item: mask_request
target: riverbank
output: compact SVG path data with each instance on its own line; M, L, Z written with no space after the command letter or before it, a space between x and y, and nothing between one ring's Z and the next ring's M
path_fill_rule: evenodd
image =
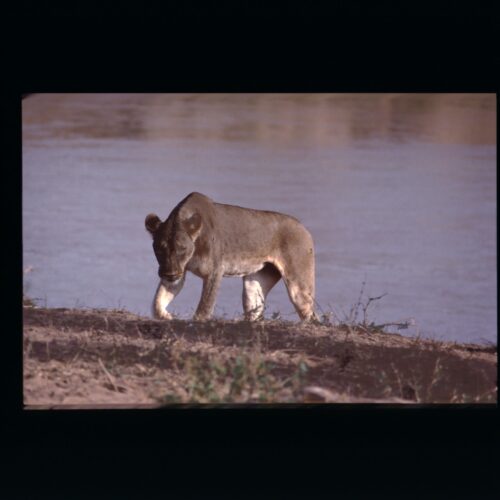
M392 404L431 403L497 403L497 347L472 344L461 344L407 337L360 325L304 325L275 319L256 323L215 319L204 322L180 320L160 321L138 316L122 310L50 309L24 305L23 347L24 353L24 403L27 408L138 407L155 407L167 404L202 403L388 403Z

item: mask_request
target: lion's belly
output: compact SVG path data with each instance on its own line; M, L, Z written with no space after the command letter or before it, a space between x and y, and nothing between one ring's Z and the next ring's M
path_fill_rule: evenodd
M241 277L257 272L263 268L266 262L260 259L258 260L248 259L250 260L236 261L230 261L224 262L224 271L223 275L229 277Z

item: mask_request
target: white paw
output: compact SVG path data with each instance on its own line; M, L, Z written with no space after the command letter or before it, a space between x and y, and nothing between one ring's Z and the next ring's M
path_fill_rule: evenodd
M163 311L159 317L159 319L169 319L167 320L173 319L173 316L169 313L165 311L164 312Z
M168 320L173 319L173 316L165 310L154 310L153 313L153 317L156 319L164 319Z

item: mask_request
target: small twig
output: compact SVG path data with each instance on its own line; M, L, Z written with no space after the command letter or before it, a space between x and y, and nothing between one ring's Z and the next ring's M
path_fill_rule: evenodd
M378 300L389 294L387 293L385 293L380 296L376 297L370 297L366 303L363 307L363 325L366 325L367 323L367 311L369 306L371 302Z
M143 336L140 330L140 329L136 323L135 328L137 333L140 338L143 339Z
M118 389L114 381L114 378L105 367L101 359L99 358L98 357L98 361L102 369L116 392L118 392Z
M352 307L349 316L349 321L354 324L357 319L358 312L359 308L362 304L362 298L363 296L366 283L366 276L361 287L360 292L357 303Z
M400 322L389 322L389 323L365 325L366 328L366 326L371 327L377 329L383 329L386 327L390 326L394 326L401 330L402 329L406 329L415 324L414 320L410 319L409 320L405 320Z
M80 352L79 350L74 357L72 359L69 364L70 367L79 357L80 353Z

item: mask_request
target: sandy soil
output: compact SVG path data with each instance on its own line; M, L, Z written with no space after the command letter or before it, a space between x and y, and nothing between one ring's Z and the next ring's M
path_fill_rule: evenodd
M411 338L362 327L307 325L272 320L256 323L220 320L201 322L179 320L159 321L137 316L125 311L52 309L24 306L24 401L27 408L138 407L153 407L167 404L206 403L301 403L324 402L373 403L497 403L497 346L449 343Z

